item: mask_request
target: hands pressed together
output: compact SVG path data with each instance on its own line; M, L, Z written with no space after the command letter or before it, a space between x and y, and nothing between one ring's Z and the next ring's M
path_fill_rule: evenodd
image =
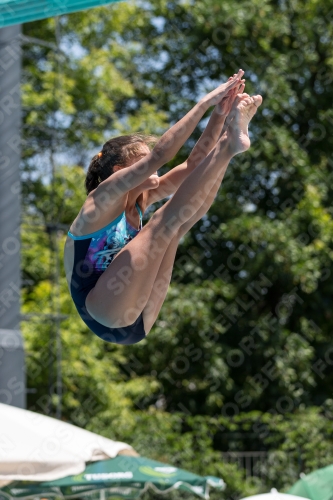
M216 104L215 109L218 114L225 118L230 113L237 94L242 94L245 88L245 79L241 79L239 83L231 89L227 91L227 94ZM227 80L229 81L233 78L231 77Z
M236 75L235 73L232 77L230 77L226 83L220 85L215 89L206 95L202 100L208 107L213 106L219 104L222 100L226 98L230 98L240 92L239 91L240 86L245 85L245 80L242 79L244 72L241 68Z

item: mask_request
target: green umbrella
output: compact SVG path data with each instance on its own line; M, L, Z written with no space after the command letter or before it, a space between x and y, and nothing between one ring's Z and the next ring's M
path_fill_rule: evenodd
M24 498L41 497L45 498L56 497L74 498L78 497L83 498L89 494L89 498L102 494L100 498L107 496L116 496L126 498L137 498L150 487L155 493L165 494L175 489L179 489L193 493L202 498L209 499L209 486L221 489L225 488L224 480L209 476L203 477L163 463L140 457L118 456L111 459L90 463L83 473L48 482L13 482L0 490L0 500L6 500L14 498Z
M301 479L296 482L288 492L290 494L307 498L314 500L331 500L333 496L333 465L329 465L329 466L319 469L309 474L301 476Z

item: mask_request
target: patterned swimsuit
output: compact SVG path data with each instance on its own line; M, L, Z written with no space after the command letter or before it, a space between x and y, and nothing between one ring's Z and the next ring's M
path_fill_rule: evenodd
M105 227L93 233L82 236L76 236L68 232L69 237L74 240L74 260L73 269L70 286L71 295L75 305L82 319L93 332L102 339L109 342L128 345L137 343L145 337L142 315L141 313L134 323L128 326L119 328L110 328L103 325L91 317L86 308L85 301L88 294L119 252L127 243L135 237L142 228L142 213L138 204L135 204L140 216L140 230L135 230L126 219L125 211L121 214L112 222Z

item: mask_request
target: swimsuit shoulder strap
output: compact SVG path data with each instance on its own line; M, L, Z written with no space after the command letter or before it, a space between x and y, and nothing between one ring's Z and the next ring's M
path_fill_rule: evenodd
M74 240L82 240L87 239L93 237L97 238L99 234L104 232L109 229L113 226L117 225L125 215L125 212L122 212L119 216L107 225L97 231L94 232L89 234L79 236L73 235L69 230L68 232L68 236L69 236Z
M138 203L136 203L136 207L138 211L140 219L140 229L142 229L142 212Z

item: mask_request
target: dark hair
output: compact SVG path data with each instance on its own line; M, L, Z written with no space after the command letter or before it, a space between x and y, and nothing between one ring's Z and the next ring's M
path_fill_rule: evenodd
M131 134L117 137L109 140L104 144L101 152L93 157L89 165L85 181L85 188L88 195L93 190L103 181L113 174L113 167L116 165L126 167L130 159L138 155L140 148L143 144L147 145L150 149L158 141L157 137L151 135L137 134Z

